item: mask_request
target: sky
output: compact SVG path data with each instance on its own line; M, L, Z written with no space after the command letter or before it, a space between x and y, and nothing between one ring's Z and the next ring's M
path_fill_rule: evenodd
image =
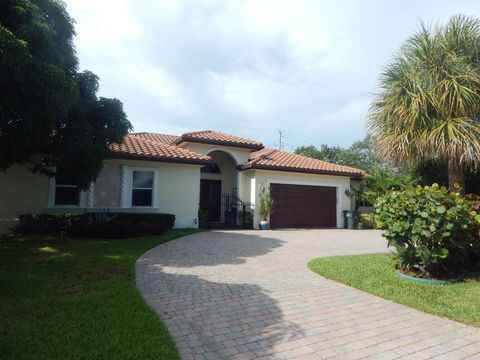
M456 13L480 17L480 3L476 0L408 0L396 1L374 0L224 0L66 0L67 9L76 22L75 42L81 70L91 70L100 77L100 96L119 98L135 130L179 135L185 132L210 129L256 139L271 147L278 145L279 129L283 134L286 151L298 146L326 144L348 146L366 135L366 121L368 108L377 89L377 79L405 40L419 29L422 22L428 25L445 22Z

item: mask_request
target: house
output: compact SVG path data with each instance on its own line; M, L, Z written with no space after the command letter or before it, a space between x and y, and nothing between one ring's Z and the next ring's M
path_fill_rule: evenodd
M362 170L333 164L284 151L266 148L258 141L210 130L186 133L180 136L142 132L128 134L122 144L111 145L111 156L106 160L98 178L87 191L81 191L70 181L59 174L52 178L30 173L25 165L14 165L4 174L0 174L0 228L4 230L12 226L19 213L90 211L133 212L163 212L176 214L176 227L197 227L200 222L212 225L238 225L246 221L247 214L257 228L259 221L258 202L260 192L270 191L276 203L270 220L272 228L319 227L343 227L343 210L351 210L353 201L348 195L351 183L360 179L364 174Z

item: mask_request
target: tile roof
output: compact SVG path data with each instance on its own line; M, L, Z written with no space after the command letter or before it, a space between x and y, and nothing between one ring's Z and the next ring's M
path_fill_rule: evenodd
M155 133L145 132L140 132L136 133L132 133L128 135L156 142L170 145L174 145L174 142L178 139L178 135L172 135Z
M264 149L251 153L248 161L241 166L243 170L250 169L262 169L279 170L299 172L324 174L339 175L355 177L361 177L366 173L362 170L342 165L335 164L288 152L265 148Z
M168 145L164 143L150 140L145 136L138 136L138 134L130 134L126 136L121 144L111 144L110 149L114 157L151 160L171 162L207 164L211 162L211 157L177 147L173 145Z
M192 142L214 144L229 146L240 147L252 149L261 149L264 147L262 143L257 141L237 136L215 131L209 130L202 131L192 132L182 134L174 143L179 144L183 142Z
M230 146L235 146L257 150L250 153L249 161L239 166L241 170L254 169L261 169L335 175L355 177L361 177L365 175L365 171L350 167L331 163L288 152L265 148L260 142L211 130L187 133L180 136L144 132L127 134L122 144L112 144L110 148L114 157L170 162L205 164L210 164L213 158L176 146L182 142L198 142Z

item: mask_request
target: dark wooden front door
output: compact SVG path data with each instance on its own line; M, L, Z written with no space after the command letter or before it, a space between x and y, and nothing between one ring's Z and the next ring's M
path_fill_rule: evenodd
M272 228L301 228L324 227L336 227L336 188L332 187L278 184L271 184L271 195L274 200L274 206L270 222Z
M207 222L220 222L221 195L221 180L206 180L202 179L200 186L200 209L207 210Z

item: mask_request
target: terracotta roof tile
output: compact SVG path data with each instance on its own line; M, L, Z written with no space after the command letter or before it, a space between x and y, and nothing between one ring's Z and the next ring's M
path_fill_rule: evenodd
M173 145L168 145L164 143L148 140L144 137L132 134L128 134L124 139L123 144L111 144L110 149L114 156L140 159L144 159L162 161L188 163L208 163L211 161L211 157L207 156L180 148Z
M262 143L255 140L248 139L246 138L228 134L211 130L205 130L203 131L191 132L183 134L176 140L176 144L179 144L183 142L196 142L222 145L231 146L241 147L253 149L261 149L264 147Z
M140 132L136 133L132 133L128 135L133 136L141 138L152 141L166 144L173 145L178 138L178 136L176 135L161 134L157 133L143 132Z
M336 175L355 177L361 177L366 173L362 170L327 162L288 152L265 148L260 142L218 132L208 130L197 132L187 133L179 137L171 135L144 132L140 133L133 133L126 136L122 144L112 144L110 148L114 157L172 162L206 164L212 161L211 157L183 149L175 145L183 141L200 142L230 146L237 146L260 150L252 152L248 161L240 166L242 170L251 169L262 169Z
M246 163L242 165L242 169L246 169L253 168L262 169L281 170L314 173L338 175L346 175L354 177L361 177L366 173L362 170L350 167L331 163L296 154L289 152L265 148L264 149L251 153L250 158Z

